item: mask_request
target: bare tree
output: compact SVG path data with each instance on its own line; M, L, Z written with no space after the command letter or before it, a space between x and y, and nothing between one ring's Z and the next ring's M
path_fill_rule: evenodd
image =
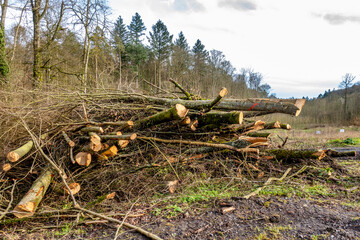
M90 39L92 35L96 30L98 26L106 26L107 24L108 8L106 0L70 0L70 6L73 13L76 19L75 25L79 25L83 28L84 32L83 59L83 84L85 87L88 80L88 72L90 53Z
M347 121L348 121L347 110L347 105L348 93L348 89L352 86L354 81L356 77L349 73L347 73L341 78L343 79L341 83L340 81L339 88L345 89L344 90L344 120Z
M54 28L52 35L49 39L44 46L41 46L41 20L45 15L48 9L49 5L49 0L45 0L45 2L42 0L30 0L32 12L33 22L33 87L38 87L42 84L43 76L41 69L41 52L48 48L55 39L56 35L59 30L63 15L64 9L64 2L62 2L60 12L59 18Z

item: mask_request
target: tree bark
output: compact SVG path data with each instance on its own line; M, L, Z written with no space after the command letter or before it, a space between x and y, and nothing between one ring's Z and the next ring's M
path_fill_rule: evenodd
M226 110L247 111L251 109L254 111L261 111L274 113L276 112L280 113L284 113L296 116L300 114L302 108L305 103L306 99L295 99L291 100L287 99L223 99L218 105L214 106L214 109ZM212 100L189 100L175 99L161 98L150 96L135 96L123 95L121 96L114 96L114 98L121 100L142 101L146 101L157 104L164 105L168 105L172 106L176 104L180 104L184 105L187 109L201 110L208 109L214 101Z
M326 157L326 151L324 150L297 150L279 149L275 149L271 150L266 151L275 157L276 159L286 161L290 160L303 159L317 159L321 160L322 158Z
M32 140L29 141L20 147L12 151L7 154L7 159L11 162L16 162L22 157L28 153L32 148L34 144ZM40 137L42 140L46 138L48 135L47 133L40 136Z
M47 169L43 170L42 174L37 178L33 184L30 189L20 202L17 205L12 212L17 218L29 217L33 215L46 192L52 180L53 175L51 170L47 168Z
M204 126L210 124L214 124L218 125L223 124L242 124L243 120L243 116L242 112L211 112L204 115L202 115L198 116L199 126Z
M180 104L176 104L175 107L173 107L165 111L156 114L146 118L139 120L134 123L134 127L137 129L149 128L149 127L162 123L174 120L179 120L185 117L189 110L184 107L184 106Z

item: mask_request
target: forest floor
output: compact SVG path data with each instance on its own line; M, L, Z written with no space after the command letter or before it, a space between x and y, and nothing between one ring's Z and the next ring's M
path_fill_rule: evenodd
M198 168L197 175L192 183L181 184L174 194L160 193L131 199L127 202L120 202L115 199L95 203L94 209L106 215L123 220L126 213L125 221L143 228L165 239L356 239L360 239L360 147L357 143L359 129L346 130L346 135L337 136L328 129L323 131L326 135L316 134L313 129L281 134L289 136L287 147L299 149L300 144L304 149L310 146L314 148L332 147L342 151L355 149L358 153L357 157L349 158L302 159L290 162L264 161L256 164L249 161L242 173L232 177L210 178L204 168L210 165L194 165L193 168ZM0 223L0 238L6 239L148 239L140 234L106 221L80 214L67 205L61 206L62 210L46 212L46 200L42 209L32 218L19 221L8 219ZM283 181L276 181L261 190L259 194L248 199L241 197L262 186L269 177L281 177L290 167L292 170ZM348 139L354 140L350 145ZM211 164L222 164L215 161Z

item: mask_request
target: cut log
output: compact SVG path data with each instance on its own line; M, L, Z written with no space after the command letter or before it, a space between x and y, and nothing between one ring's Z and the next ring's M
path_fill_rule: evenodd
M280 128L280 123L278 121L274 121L276 122L265 123L264 128L265 129L275 129Z
M82 132L87 132L87 133L91 132L98 133L103 133L104 131L102 127L98 126L88 126L81 129Z
M256 137L269 138L271 134L272 133L267 133L255 132L251 132L247 134L247 136L252 137Z
M16 206L12 212L17 218L29 217L33 215L42 199L52 180L53 175L51 170L49 169L45 169L42 173L35 181L28 192Z
M75 157L75 161L81 166L89 166L91 162L92 158L91 159L91 154L87 152L79 152Z
M198 126L198 120L195 120L191 122L189 126L191 130L192 131L196 131L196 130Z
M268 141L268 139L264 137L255 137L243 136L238 140L244 140L250 143L257 143L261 142L263 143Z
M22 157L28 153L32 148L34 144L32 140L29 141L17 149L12 151L7 154L7 159L11 162L16 162ZM48 135L47 133L42 135L40 137L43 141Z
M327 155L331 157L355 157L356 155L356 151L350 151L340 152L335 150L329 149L327 150L325 150Z
M106 140L135 140L137 136L136 132L131 134L117 135L100 135L101 139Z
M220 103L213 108L216 109L226 110L245 111L249 111L250 108L253 111L257 111L270 112L275 113L275 112L288 114L296 116L300 114L302 108L305 103L306 99L223 99ZM138 101L146 101L162 105L168 105L172 106L176 104L181 104L190 109L200 110L205 109L210 106L213 100L191 100L173 99L161 98L150 96L143 96L115 95L112 97L119 100Z
M138 129L148 128L155 125L166 122L174 120L179 120L184 118L188 112L188 110L184 106L180 104L176 104L175 107L173 107L167 110L148 117L137 121L134 123L134 127Z
M74 147L75 145L75 144L69 137L65 132L66 131L62 131L62 134L65 140L68 144L70 147Z
M105 150L98 155L98 160L105 160L116 155L118 152L118 150L116 146L114 145L110 147Z
M77 194L80 190L81 188L79 183L72 183L68 185L72 194L73 195ZM66 187L64 185L63 189L66 193L70 195L70 193Z
M184 119L179 122L180 125L185 126L190 124L191 122L191 118L188 116L187 115Z
M117 143L120 148L123 149L128 145L130 141L128 140L118 140ZM116 135L122 135L122 134L121 132L117 132Z
M243 116L242 112L237 111L239 112L214 112L206 113L205 115L199 116L197 118L199 122L199 126L204 126L210 124L214 124L218 125L223 124L242 124L243 120Z
M212 110L214 106L218 104L225 95L227 95L228 91L226 88L222 88L219 93L217 97L208 105L203 110L203 112L208 112Z
M277 160L281 160L285 161L299 159L317 159L321 160L322 158L326 157L326 150L295 150L277 149L274 149L266 151L270 154L274 156Z
M2 166L2 170L5 172L9 171L12 167L11 164L7 163Z
M133 121L119 121L117 122L104 122L100 123L100 126L107 126L105 125L116 126L120 128L120 129L131 128L132 128L134 124Z
M280 128L283 129L287 130L291 130L291 125L289 124L280 124Z

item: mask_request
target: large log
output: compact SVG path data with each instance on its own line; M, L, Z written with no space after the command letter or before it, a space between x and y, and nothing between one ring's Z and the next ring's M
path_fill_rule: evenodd
M302 108L305 103L306 99L250 99L222 99L222 101L213 108L215 109L241 111L259 111L271 113L283 113L292 115L297 116L300 114ZM202 110L210 107L214 100L189 100L175 99L161 98L152 96L126 95L115 95L112 97L120 100L137 101L145 101L157 104L164 105L172 106L176 104L181 104L189 109Z
M7 159L11 162L16 162L22 157L28 153L32 148L34 144L32 140L29 141L20 147L12 151L7 154ZM43 141L48 135L47 133L42 135L40 137Z
M285 161L299 159L319 159L319 160L325 157L326 157L326 150L299 150L279 149L273 149L266 151L271 155L273 155L276 159Z
M52 180L53 175L51 170L49 169L45 169L42 173L35 181L28 192L27 192L23 198L16 206L12 212L17 218L29 217L33 215L37 207L41 201Z
M243 116L242 112L236 111L238 112L214 112L206 113L205 115L201 115L197 117L199 125L200 126L204 126L210 124L214 124L218 125L223 124L242 124L243 120Z
M134 123L134 127L138 129L148 128L155 125L166 122L174 120L179 120L185 117L188 112L187 108L180 104L176 104L175 107L173 107L169 109L156 114L139 120Z

